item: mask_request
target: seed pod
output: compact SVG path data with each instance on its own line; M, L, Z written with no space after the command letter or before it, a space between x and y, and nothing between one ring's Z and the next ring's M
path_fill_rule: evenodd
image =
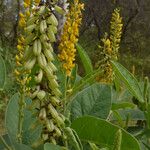
M36 83L40 83L42 81L43 75L43 71L40 69L39 73L35 78Z
M57 27L53 25L49 25L48 30L54 31L53 32L55 35L57 32Z
M53 138L55 137L50 137L50 140L52 144L56 145L57 144L55 139Z
M45 44L45 42L46 44L49 39L47 35L46 34L42 34L40 37L40 39L44 46Z
M41 53L37 58L39 66L42 68L45 68L47 64L47 63L46 59L43 53Z
M81 150L81 149L78 142L77 141L75 135L73 133L72 129L70 127L66 127L64 130L65 134L66 134L68 139L72 145L73 145L76 150Z
M56 80L55 79L51 79L50 81L50 85L52 89L58 88L59 86Z
M59 128L55 126L55 130L54 128L55 132L55 135L53 136L57 135L55 136L60 137L62 134Z
M41 15L45 13L46 9L46 7L45 6L41 6L38 12L37 11L38 15Z
M62 8L56 5L55 6L54 8L55 10L56 11L60 14L64 14L65 12Z
M46 127L49 132L52 132L53 131L55 127L52 120L50 120L46 119Z
M33 46L33 52L35 56L41 55L40 54L42 49L42 45L40 40L38 39L34 41Z
M50 102L53 104L51 105L58 106L60 105L60 100L53 96L51 97L50 98Z
M45 42L44 46L45 48L46 49L47 49L51 52L53 52L53 49L51 43Z
M25 39L25 44L27 45L31 43L34 39L35 38L35 34L33 33L29 34Z
M33 25L38 18L39 17L34 16L30 17L27 21L27 26Z
M44 53L48 61L53 61L54 59L54 58L51 51L47 49L44 49Z
M114 145L112 150L121 150L122 136L122 132L120 128L116 133L115 135L114 144L112 145Z
M30 59L25 63L24 68L27 70L31 70L35 64L36 62L36 58L35 57L31 59Z
M46 92L42 90L38 92L37 97L41 100L46 96Z
M36 27L36 24L31 24L33 25L30 25L25 28L25 32L27 33L31 33Z
M45 32L47 28L46 20L42 20L40 23L40 32L41 34L45 33Z
M56 66L51 62L49 62L48 65L54 73L55 71L56 73L57 69Z
M33 57L32 48L32 46L27 45L25 49L24 55L24 59L25 61L31 57Z
M51 67L50 69L47 65L44 69L44 70L46 73L47 77L49 81L54 78L53 71L52 73Z
M56 38L54 32L52 30L48 30L48 33L47 34L50 41L51 42L56 42Z
M47 19L47 23L55 26L58 26L58 21L54 14L50 14L52 15Z
M34 99L37 95L39 91L40 90L36 90L33 94L30 95L31 99Z
M48 106L49 111L54 119L55 119L56 124L59 126L64 126L64 122L62 118L58 115L58 113L54 107L50 104Z
M39 115L39 119L42 120L46 120L46 115L47 117L45 108L42 108L40 111Z
M48 140L49 136L48 138L48 134L42 134L42 138L44 141Z
M62 94L58 88L54 89L53 89L52 93L59 97L62 95Z

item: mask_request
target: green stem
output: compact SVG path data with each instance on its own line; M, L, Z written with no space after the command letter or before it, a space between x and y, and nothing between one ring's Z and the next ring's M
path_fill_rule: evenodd
M0 136L0 139L3 144L7 150L12 150L12 149L6 142L2 136Z
M24 113L25 99L24 92L23 91L25 90L22 90L22 91L20 95L19 106L19 115L18 128L18 135L17 135L19 143L22 143L22 130L24 117Z
M65 86L64 95L63 104L64 108L63 112L65 112L66 107L66 103L67 99L66 100L67 94L67 75L65 73Z

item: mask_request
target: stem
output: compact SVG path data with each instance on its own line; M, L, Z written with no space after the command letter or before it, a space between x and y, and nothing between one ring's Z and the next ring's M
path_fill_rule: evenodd
M23 110L24 112L25 100L24 102L25 98L23 90L24 91L23 89L20 95L19 106L19 116L18 129L18 135L17 135L19 143L22 143L22 131L23 133L22 129L24 117L24 113Z
M64 95L63 104L64 108L63 112L65 112L66 107L66 103L67 99L66 100L67 96L67 75L65 73L65 86Z
M0 136L0 139L3 144L7 150L12 150L12 149L6 142L2 136Z

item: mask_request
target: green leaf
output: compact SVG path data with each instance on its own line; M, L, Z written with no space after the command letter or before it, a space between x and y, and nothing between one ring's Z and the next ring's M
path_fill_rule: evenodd
M128 89L131 93L131 95L132 93L134 97L135 96L139 101L144 102L144 100L143 95L137 80L127 69L117 62L112 61L112 63L115 73L115 75L121 79L125 84Z
M18 119L19 106L18 108L19 93L16 93L16 94L12 96L7 107L6 114L5 123L6 129L7 127L8 134L12 143L16 143L17 140L18 126L19 117ZM41 133L41 127L38 127L34 130L29 129L31 125L35 120L35 119L32 115L32 113L27 110L24 110L24 114L23 131L23 143L25 144L29 144L29 145L39 138ZM26 97L25 101L29 103L30 99L27 99Z
M49 143L45 143L47 144L44 144L44 150L62 150L64 149L60 147L60 146Z
M132 103L126 102L122 102L120 103L112 103L112 108L110 109L115 110L128 108L135 108L137 106Z
M17 143L15 144L14 145L15 150L34 150L32 148L26 145Z
M124 130L117 126L112 124L112 123L106 121L102 119L97 118L89 116L85 116L77 119L73 122L71 126L77 133L80 139L84 141L89 141L96 144L105 146L111 149L113 146L114 139L115 133L119 130L117 129L121 129L122 133L122 137L121 150L140 150L140 147L138 141L130 134Z
M90 59L88 55L85 50L84 50L80 44L76 44L76 47L78 51L80 58L84 67L86 74L88 74L92 72L93 72L93 67Z
M79 76L76 77L80 80L77 82L76 82L72 91L70 95L69 93L67 98L69 99L69 98L77 93L83 89L88 85L90 85L96 82L96 80L95 80L97 76L101 76L103 73L103 71L102 71L98 69L96 70L82 78L78 78Z
M71 119L73 120L77 118L85 115L89 115L98 117L103 118L107 118L108 115L110 111L111 107L111 90L110 86L96 83L97 84L93 84L93 85L86 88L80 92L73 98L71 103L70 105Z
M1 91L4 87L5 82L6 78L6 69L4 61L1 55L0 56L0 89Z

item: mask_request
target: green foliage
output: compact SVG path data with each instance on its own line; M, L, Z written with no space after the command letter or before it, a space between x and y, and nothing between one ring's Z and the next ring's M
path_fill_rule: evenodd
M44 150L63 150L63 148L61 148L61 147L50 143L46 143L45 145L44 143Z
M124 130L117 126L110 123L110 122L97 118L89 116L85 116L87 117L82 117L77 119L72 123L71 127L76 131L78 135L81 139L82 140L86 141L90 141L102 146L106 146L111 149L113 146L114 139L115 133L119 130L117 129L121 129L122 133L122 137L121 150L140 150L140 147L138 142L132 135L128 133Z
M4 87L5 82L6 78L6 70L5 63L1 55L0 56L0 89L1 91Z
M19 99L19 95L17 92L16 94L12 96L7 107L6 114L6 119L5 119L7 131L9 136L12 143L16 143L17 142L17 138L18 128L19 118L18 114L19 108L18 103ZM32 124L36 121L33 117L31 112L27 110L24 110L24 114L23 131L23 142L24 144L28 144L30 145L34 142L39 138L40 138L41 128L42 127L39 127L35 129L31 129ZM30 99L26 99L26 103L30 103L31 100Z
M86 74L88 74L92 72L93 72L93 68L92 63L89 57L86 52L82 47L80 44L76 44L76 47L78 51L80 58L84 67Z
M77 94L73 98L71 103L70 106L71 120L73 120L77 118L82 116L89 115L98 117L106 119L109 114L111 107L111 90L110 86L101 84L94 84L86 88Z
M117 62L112 62L113 67L115 72L115 75L121 79L125 84L126 86L132 94L132 95L136 97L139 101L144 102L144 100L143 95L137 80L127 69Z

